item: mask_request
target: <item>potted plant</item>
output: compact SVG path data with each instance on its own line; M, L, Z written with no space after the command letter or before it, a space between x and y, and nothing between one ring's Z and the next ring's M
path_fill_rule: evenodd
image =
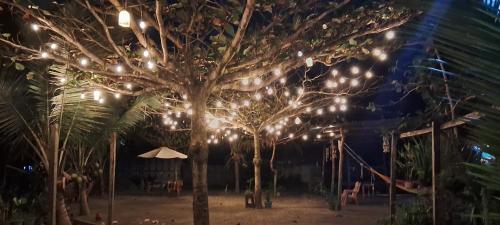
M271 194L272 195L271 191L268 190L264 192L265 197L265 201L264 204L265 208L272 208L272 198Z

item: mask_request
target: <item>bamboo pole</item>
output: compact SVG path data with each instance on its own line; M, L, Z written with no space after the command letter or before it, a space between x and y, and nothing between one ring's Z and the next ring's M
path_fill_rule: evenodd
M397 143L398 139L397 136L394 131L391 134L391 142L390 173L390 180L389 193L390 197L389 201L390 209L390 213L391 225L394 224L395 220L396 206L395 208L396 200L396 170L397 148Z
M441 216L439 210L439 201L438 197L439 193L438 188L439 184L438 183L438 177L440 173L440 128L437 122L433 121L432 124L432 191L433 213L433 224L436 225L441 224L440 222Z
M48 219L49 225L56 225L56 212L57 190L58 164L59 137L59 128L58 124L51 124L49 130L50 128L49 153L49 157L48 162L49 160L48 177L48 194L49 198L48 199L49 208Z
M114 198L115 196L115 179L116 157L116 151L117 135L114 131L111 135L110 139L109 160L109 167L108 196L108 208L107 223L108 225L112 225L113 223Z
M344 151L343 153L344 147L345 137L342 127L340 130L340 138L338 142L339 158L338 165L339 163L338 174L338 179L337 186L338 184L337 191L337 203L336 210L340 211L342 207L342 201L341 203L342 197L342 192L343 192L342 188L343 182L342 183L343 175L343 169Z

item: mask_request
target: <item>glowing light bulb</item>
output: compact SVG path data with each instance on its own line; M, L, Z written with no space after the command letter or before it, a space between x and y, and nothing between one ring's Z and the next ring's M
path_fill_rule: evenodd
M281 68L278 67L273 70L273 74L276 76L281 76L282 74Z
M331 112L335 112L337 110L336 107L337 106L332 105L330 106L329 107L329 111Z
M45 52L41 52L41 57L44 58L48 58L49 54L48 53L44 51Z
M347 110L347 106L345 105L341 105L340 108L341 111L346 111Z
M175 125L171 125L170 128L171 130L175 130L176 128L176 126Z
M221 106L222 108L222 102L221 101L217 101L216 103L216 107L220 108Z
M359 84L359 80L355 79L352 79L350 83L351 86L354 87L358 86Z
M144 30L145 29L147 28L147 23L145 21L141 20L139 22L139 27Z
M291 133L287 136L291 139L292 138L294 138L294 134L292 133Z
M125 86L127 89L131 90L132 88L132 84L130 83L126 83Z
M148 50L144 50L143 53L144 58L145 57L149 57L150 55L149 51Z
M344 97L343 96L340 100L340 103L344 104L347 103L347 99Z
M316 139L321 139L322 136L319 134L317 134L316 137Z
M311 57L307 57L309 58L306 58L305 63L306 61L306 66L308 67L312 67L314 63L312 58Z
M319 108L321 109L317 109L316 112L317 115L322 115L323 113L323 109Z
M373 56L377 57L381 55L382 53L382 51L378 48L374 48L372 51Z
M275 91L271 88L267 88L266 92L267 92L268 95L272 95L274 92Z
M90 61L86 58L81 58L79 61L80 65L85 66L87 66L89 62Z
M367 71L365 74L365 77L368 78L372 78L373 77L373 73L371 71Z
M286 82L286 78L280 78L280 80L279 80L281 84L285 84Z
M219 120L218 119L214 119L210 121L209 126L210 128L214 129L218 129L220 126L221 125Z
M188 95L187 94L183 94L182 97L183 100L187 100L188 99Z
M83 93L80 95L80 99L85 99L86 97L85 93Z
M124 69L122 65L118 65L115 67L115 71L118 73L124 72L123 71Z
M97 101L101 104L104 104L105 103L105 99L103 98L101 98Z
M210 139L208 139L207 142L209 144L211 144L212 140Z
M326 83L326 87L332 89L330 88L334 88L338 86L337 83L331 80L327 80Z
M255 78L253 82L255 85L260 85L262 83L262 79L260 78Z
M297 54L298 57L302 57L303 56L303 52L302 51L298 51Z
M250 106L250 101L248 100L244 100L243 103L244 106L246 107Z
M341 99L340 97L335 97L334 100L335 103L340 103Z
M256 93L254 96L257 101L260 101L262 99L262 95L260 93Z
M342 84L346 82L348 80L344 77L340 77L339 80L340 83Z
M340 73L339 72L337 69L333 69L331 72L331 75L335 77L336 76Z
M36 32L37 31L41 30L40 29L39 25L34 23L32 24L31 25L31 29Z
M358 66L355 66L351 67L351 73L353 74L357 74L361 71L360 70Z
M329 134L330 137L334 137L336 135L332 132L330 133Z
M190 108L185 112L189 115L193 115L193 109Z
M102 94L100 90L94 90L93 92L93 96L94 100L98 101L100 99L101 95Z
M118 22L119 26L124 27L130 27L130 13L124 9L120 11L118 17Z
M306 107L306 112L310 113L312 110L312 108L310 107Z
M241 83L246 86L249 85L250 81L249 82L248 78L245 78L241 80Z
M121 98L121 94L119 93L115 93L114 96L116 99L120 99Z
M390 40L394 39L396 35L395 31L390 30L391 31L387 31L385 34L385 38L388 40Z
M287 89L284 93L284 94L286 97L290 96L290 93Z
M381 61L385 61L388 57L386 53L382 53L379 57L379 58Z
M57 43L52 43L51 42L50 47L52 50L56 50L58 47Z
M295 124L298 125L302 123L301 119L298 117L296 117L294 121Z
M303 95L304 93L304 89L303 88L299 88L298 87L297 92L299 95Z
M308 135L303 135L302 138L304 141L308 140Z
M147 62L147 65L148 69L153 70L156 66L156 64L152 61L151 60Z
M327 24L322 24L322 29L326 30L328 28Z

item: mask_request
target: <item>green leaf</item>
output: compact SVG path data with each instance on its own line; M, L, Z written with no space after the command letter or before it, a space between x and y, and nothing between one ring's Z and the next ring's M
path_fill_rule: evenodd
M225 23L224 25L224 29L226 33L230 35L232 37L234 37L235 33L234 29L232 25L228 23Z
M11 36L11 34L9 33L2 33L2 36L6 38L12 37Z
M352 45L357 45L357 41L351 38L350 40L349 38L349 44Z

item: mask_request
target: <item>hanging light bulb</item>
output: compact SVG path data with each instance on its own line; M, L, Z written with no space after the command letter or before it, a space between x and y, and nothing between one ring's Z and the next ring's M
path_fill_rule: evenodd
M295 124L298 125L302 123L301 119L298 117L296 117L294 121Z
M302 138L304 141L308 140L308 135L304 134L302 137Z
M267 88L267 90L266 91L268 95L272 95L274 91L272 88Z
M286 78L280 78L280 80L279 80L281 84L285 84L286 82Z
M291 133L287 136L291 139L292 138L294 138L294 134L292 133Z
M359 85L359 80L355 79L352 79L350 83L352 87L355 87Z
M80 99L85 99L86 96L85 93L83 93L80 95Z
M262 98L262 94L258 93L256 93L255 96L254 96L257 101L260 101Z
M317 109L316 112L317 115L322 115L323 113L323 109L319 108L321 109Z
M273 70L273 74L276 76L281 76L282 74L281 68L278 67Z
M124 69L122 65L118 65L115 67L115 71L118 73L124 72L123 71Z
M312 108L308 106L307 108L306 106L306 112L310 113L312 110Z
M220 108L221 106L222 108L222 102L221 101L217 101L216 103L216 107Z
M387 58L388 57L386 53L381 53L379 57L379 58L381 61L385 61Z
M371 71L367 71L365 74L365 77L368 78L368 79L373 77L373 73Z
M322 29L326 30L328 28L327 24L322 24Z
M250 106L250 101L248 100L244 100L243 103L244 106L246 107Z
M341 105L340 108L341 111L346 111L347 110L347 106L345 105Z
M233 109L237 109L238 107L239 106L235 103L231 103L231 108Z
M125 86L127 89L131 90L132 88L132 84L130 83L126 83Z
M105 103L105 99L103 98L101 98L97 101L101 104L104 104Z
M298 57L302 57L303 56L303 52L302 51L298 51L297 54Z
M130 21L131 19L130 14L127 10L123 9L119 12L118 19L118 25L122 27L130 27Z
M119 93L115 93L114 95L116 99L120 99L121 98L121 94Z
M149 70L153 70L156 66L156 64L152 61L151 60L147 62L147 66Z
M395 31L391 30L389 32L388 30L385 34L385 38L388 40L391 40L395 38L396 34Z
M256 85L260 85L262 83L262 79L258 77L254 79L253 83Z
M145 21L141 20L139 22L139 27L144 30L145 29L147 28L147 23Z
M41 51L41 57L44 58L48 58L49 54L47 52L43 51L42 53Z
M56 50L58 47L57 43L51 43L49 47L53 50Z
M87 66L89 62L87 58L81 58L79 61L80 65L85 66Z
M329 134L330 137L334 137L336 135L332 132L330 133Z
M31 29L36 32L40 30L40 28L38 24L33 23L32 25L31 23Z
M187 115L193 115L193 110L194 109L190 108L186 111Z
M347 103L347 98L343 97L340 99L340 103L344 104Z
M331 80L327 80L326 83L326 87L332 89L330 88L335 88L339 85L337 83Z
M298 87L297 92L299 95L303 95L304 93L304 89L303 88L299 88Z
M340 103L341 99L340 97L335 97L334 100L335 103Z
M321 139L322 136L319 134L317 134L316 137L316 139Z
M144 50L143 53L144 58L145 57L149 57L150 55L149 51L148 50Z
M329 105L329 111L331 112L335 112L337 110L335 105L331 105L330 107Z
M312 58L311 57L307 57L309 58L306 58L305 63L306 61L306 66L308 67L312 67L314 63Z
M360 71L359 67L358 66L355 66L351 67L351 73L355 75L359 73Z
M331 72L331 75L335 77L336 76L340 73L339 72L337 69L333 69Z
M339 80L340 83L342 84L346 82L348 80L344 77L340 77Z
M286 97L290 96L290 93L287 89L284 93L284 94Z
M245 78L241 80L241 83L246 86L249 85L250 82L248 78Z
M377 57L381 55L382 53L382 51L378 48L374 48L372 51L373 56Z
M94 90L93 93L93 97L95 101L98 101L100 99L101 95L101 91L99 90Z

